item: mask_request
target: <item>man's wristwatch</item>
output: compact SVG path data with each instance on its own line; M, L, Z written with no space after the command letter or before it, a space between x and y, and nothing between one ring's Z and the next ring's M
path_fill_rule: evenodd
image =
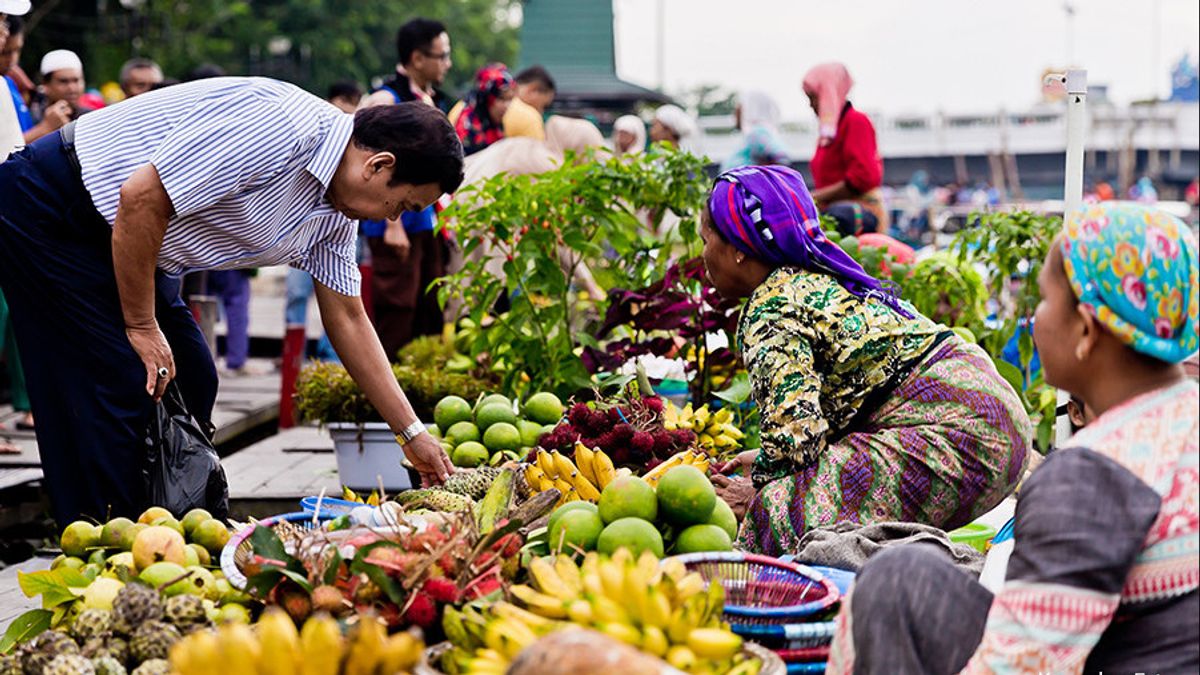
M402 444L406 444L410 442L420 434L427 430L425 424L418 420L401 431L397 434L397 438L401 440Z

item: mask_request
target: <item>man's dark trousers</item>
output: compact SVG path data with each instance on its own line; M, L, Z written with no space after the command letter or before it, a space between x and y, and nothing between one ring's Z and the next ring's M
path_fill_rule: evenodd
M74 154L57 132L38 140L0 165L0 285L9 301L37 426L39 452L55 517L61 527L84 515L101 520L120 515L135 517L147 506L141 470L146 450L146 429L156 406L145 390L146 370L127 338L113 268L111 227L97 212L83 184ZM179 297L179 281L160 274L156 278L156 318L173 351L179 385L191 413L207 427L216 395L217 376L212 356L191 313Z

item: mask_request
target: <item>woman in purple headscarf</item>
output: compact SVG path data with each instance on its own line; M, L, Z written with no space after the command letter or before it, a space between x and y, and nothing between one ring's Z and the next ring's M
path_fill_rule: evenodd
M997 372L986 353L920 314L891 288L872 277L822 233L817 209L799 173L783 166L751 166L723 172L715 182L701 228L708 277L724 297L749 299L740 318L738 342L761 418L761 451L748 451L719 469L726 475L743 468L743 477L716 476L719 492L744 519L739 537L741 547L774 555L793 552L807 530L840 522L914 521L946 529L956 529L988 511L1013 491L1026 464L1033 429L1018 395Z

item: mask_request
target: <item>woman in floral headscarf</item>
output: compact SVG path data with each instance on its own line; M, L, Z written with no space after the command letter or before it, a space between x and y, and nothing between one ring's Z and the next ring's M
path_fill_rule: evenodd
M502 120L514 96L513 78L503 63L494 63L481 68L476 75L474 87L466 96L463 107L455 117L453 110L451 116L466 155L474 154L504 137Z
M1196 239L1178 218L1139 204L1109 202L1084 207L1069 215L1062 233L1052 246L1038 281L1042 293L1034 334L1047 382L1076 396L1093 418L1025 481L1016 509L1013 546L1003 584L994 594L929 550L904 547L876 555L866 564L839 616L829 673L1190 672L1200 672L1200 518L1197 489L1200 448L1200 390L1178 364L1198 349L1198 261Z
M818 147L811 161L810 167L814 183L813 197L822 212L835 218L842 234L858 234L864 232L888 232L888 220L879 189L882 184L883 166L877 146L875 130L869 118L847 100L854 81L843 64L832 62L814 66L804 77L802 87L819 119L819 136Z
M1019 397L980 348L923 316L823 235L816 207L799 173L779 165L728 170L717 178L702 223L705 264L715 288L726 298L749 298L741 316L737 338L761 418L761 451L748 451L719 469L726 474L742 468L744 478L714 477L719 491L734 510L747 513L739 535L740 546L772 555L793 554L806 530L839 522L916 521L949 530L965 524L992 508L1013 491L1026 463L1033 428Z

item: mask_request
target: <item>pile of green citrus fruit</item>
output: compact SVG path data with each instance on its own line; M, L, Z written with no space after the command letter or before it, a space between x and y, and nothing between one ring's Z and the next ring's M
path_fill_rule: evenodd
M519 409L515 402L500 394L490 394L480 397L473 406L460 396L448 396L440 400L434 408L435 427L430 430L441 442L454 465L460 467L475 467L483 465L496 465L525 456L537 443L539 437L553 428L563 416L563 403L552 393L541 392L531 395Z
M553 512L549 520L548 542L551 549L593 551L609 554L620 548L628 548L636 556L645 550L659 556L707 551L729 551L737 531L737 520L729 506L717 496L711 483L701 470L686 465L672 468L663 475L656 488L640 478L631 475L617 478L602 491L598 505L582 501L568 502Z

